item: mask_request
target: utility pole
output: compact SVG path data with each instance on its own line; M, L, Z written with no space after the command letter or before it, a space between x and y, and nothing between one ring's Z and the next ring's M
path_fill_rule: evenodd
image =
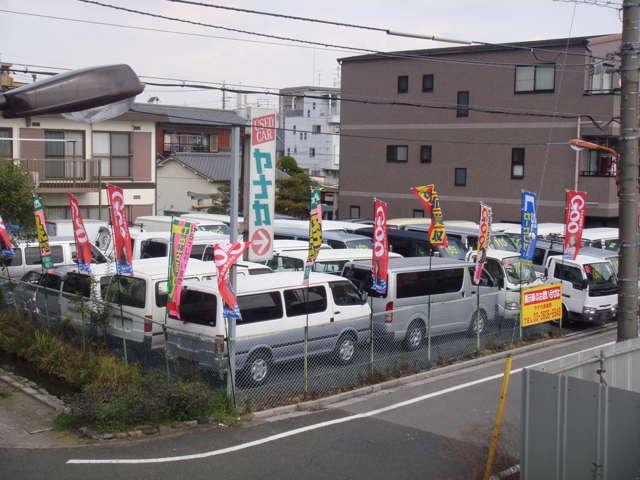
M623 0L623 25L621 51L621 77L622 85L621 108L621 134L622 152L620 170L619 203L620 233L619 296L617 340L621 341L637 337L638 293L638 180L639 169L638 154L638 118L637 114L638 84L639 15L640 11L638 0Z
M226 110L226 89L225 91L226 86L224 81L223 80L222 89L222 109L225 110Z

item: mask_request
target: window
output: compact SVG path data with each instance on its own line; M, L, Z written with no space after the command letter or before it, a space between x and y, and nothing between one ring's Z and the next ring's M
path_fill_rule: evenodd
M322 286L314 286L307 288L302 288L290 290L285 290L284 295L284 299L286 307L286 312L288 317L316 313L325 311L327 307L326 289Z
M341 281L339 282L333 282L329 284L332 292L335 304L340 306L361 305L367 300L364 300L351 282Z
M425 92L432 92L434 87L434 75L432 74L424 74L422 78L422 91Z
M310 110L307 110L307 117L310 117Z
M497 260L490 258L486 260L484 268L498 283L498 285L503 285L504 279L504 272L501 265Z
M397 81L397 89L398 93L407 93L409 88L409 77L406 75L401 75L403 76L398 76Z
M524 171L525 149L523 148L512 148L511 169L511 179L520 179L524 177Z
M303 132L300 132L299 135L300 140L304 139L303 138Z
M416 272L398 273L396 282L397 294L397 298L408 298L420 296L432 295L457 292L461 290L464 276L464 269L458 269L432 270L431 271L425 270Z
M467 169L465 168L455 168L455 176L454 185L457 186L466 186L467 180Z
M357 219L361 218L360 215L360 206L352 205L350 208L349 218L353 219Z
M40 248L38 247L27 247L25 250L25 257L27 265L41 265ZM52 260L54 264L60 264L64 263L63 250L61 245L55 245L50 247Z
M202 133L182 133L173 131L165 131L164 138L163 153L167 154L179 152L218 152L218 134Z
M290 148L287 148L287 156L291 155L290 154Z
M457 94L457 104L456 117L469 117L469 91L459 91Z
M267 261L266 265L274 271L303 271L304 261L300 259L284 256L274 255L271 260Z
M237 301L241 314L241 318L237 323L242 324L279 319L283 317L281 294L277 291L250 295L244 295L238 296Z
M297 147L298 146L294 145L294 154L298 153L297 152Z
M616 175L616 166L614 158L606 152L601 152L594 150L588 150L586 153L586 170L581 170L580 175L585 176L610 177ZM600 137L590 140L601 145L609 146L615 149L619 148L614 140L607 137Z
M190 258L196 259L198 260L202 260L207 245L200 244L198 245L192 245L191 253L190 254Z
M153 258L160 258L168 256L168 245L166 242L151 240L147 240L142 242L140 250L140 259Z
M387 157L387 162L394 162L403 163L408 161L408 145L387 145L386 149Z
M312 107L315 111L316 107L316 102L313 102L312 105Z
M84 131L63 131L45 130L44 134L45 138L45 158L49 159L45 164L45 178L68 178L83 177L84 163L72 160L75 158L84 158Z
M555 64L543 64L541 65L522 65L516 66L515 73L515 93L550 92L554 92L555 72Z
M329 261L315 262L312 266L312 271L317 272L331 274L336 275L340 275L347 260L335 260L333 261Z
M589 68L589 75L587 87L586 89L588 93L595 94L609 94L620 88L620 77L615 69L615 65L595 58Z
M312 146L309 150L309 157L315 157L315 148L313 147Z
M5 257L3 260L6 266L10 267L13 266L21 266L22 264L22 249L20 248L15 248L14 246L13 250L14 252L14 256L10 257Z
M321 133L321 125L312 125L312 132L313 134L317 134Z
M536 247L534 251L534 255L532 260L533 264L538 265L543 265L544 261L545 253L546 253L544 249Z
M61 277L55 274L46 273L42 275L40 282L40 286L47 289L55 290L59 292L62 281Z
M292 129L294 134L296 133L296 124L295 126L294 124Z
M107 177L130 177L130 162L131 158L130 141L130 137L129 133L100 132L93 132L93 156L100 161L101 175Z
M67 274L64 280L63 289L62 287L63 292L84 297L85 298L90 298L91 294L91 276L71 272Z
M90 245L91 257L91 263L96 264L100 264L107 263L108 261L104 254L93 245ZM71 257L73 263L77 263L77 255L76 246L74 242L69 245L70 249Z
M12 139L12 129L8 128L0 128L0 158L12 158Z
M167 299L168 293L168 281L157 281L155 288L155 300L156 306L161 307L161 308L166 306ZM200 281L197 277L190 277L184 279L184 285L192 284L197 283ZM210 280L216 277L205 277L205 280Z
M580 284L583 280L583 276L578 268L560 263L555 263L555 272L554 276L560 280L564 280L570 282L574 284Z
M136 308L144 308L146 295L146 283L144 279L119 275L114 276L105 276L100 279L101 297L107 301L115 303L120 303L124 306L128 306Z
M180 316L183 321L201 325L215 327L217 315L217 297L214 295L188 289L184 289L181 295Z
M306 140L307 138L307 132L304 132L303 135L303 139Z
M420 162L423 163L431 163L432 155L432 146L430 145L421 145L420 152Z
M413 209L413 212L412 217L415 218L424 218L424 210L420 209Z

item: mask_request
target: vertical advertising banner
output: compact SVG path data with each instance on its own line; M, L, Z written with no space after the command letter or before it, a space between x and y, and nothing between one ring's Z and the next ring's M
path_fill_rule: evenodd
M11 257L15 255L12 245L11 240L3 220L0 215L0 257Z
M534 256L537 236L537 213L536 196L533 192L522 191L521 198L521 234L520 257L526 260L532 261Z
M174 218L171 225L171 249L169 253L169 267L167 287L167 302L166 307L170 315L179 319L179 308L183 280L192 249L194 232L197 224L176 218Z
M308 256L304 266L303 286L309 286L309 281L310 273L319 253L323 239L322 230L322 213L320 199L320 189L314 189L311 191L310 202L309 235L309 241Z
M586 210L586 192L568 191L567 195L565 213L564 258L574 260L580 251Z
M116 262L116 270L118 274L127 274L132 273L132 248L131 241L125 209L123 191L121 188L109 184L107 187L114 240L114 254Z
M234 292L232 290L229 283L229 275L231 268L242 255L249 246L249 242L239 242L235 243L222 245L220 244L214 244L214 259L218 273L217 278L218 290L225 304L223 314L226 319L233 319L240 320L241 316Z
M46 226L46 221L41 198L38 196L33 196L36 233L38 239L42 266L44 270L48 270L53 269L54 265L51 256L51 251L49 245L49 241Z
M78 203L73 194L69 192L69 198L76 249L76 259L79 271L86 273L91 273L91 247L80 210Z
M276 160L275 156L276 142L276 112L260 116L251 116L251 141L249 177L249 200L244 212L248 211L248 238L251 244L248 257L252 261L262 261L271 259L273 255L273 224L275 204L275 174Z
M372 284L371 289L381 294L385 294L387 290L388 268L389 246L388 242L387 221L387 203L375 199L374 204L374 219L373 242L372 265Z
M432 246L443 247L447 247L448 244L445 227L443 221L443 213L439 203L439 196L433 184L414 187L410 188L430 213L431 217L431 223L428 232L428 239Z
M492 218L492 211L491 207L481 203L480 208L479 236L478 241L476 259L473 282L477 285L480 283L481 275L483 270L490 239Z

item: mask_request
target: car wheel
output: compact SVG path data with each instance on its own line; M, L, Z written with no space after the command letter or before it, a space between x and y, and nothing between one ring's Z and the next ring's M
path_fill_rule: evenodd
M353 334L343 334L339 339L337 343L335 348L334 357L339 364L345 365L351 363L353 360L355 355L356 341Z
M425 336L425 328L424 323L420 320L414 320L410 325L407 330L404 343L406 349L412 351L418 349L422 344L424 340Z
M482 333L486 330L487 326L488 318L486 313L484 310L480 310L480 314L476 311L472 316L469 328L469 334L474 336Z
M266 351L259 351L252 354L249 358L245 367L245 376L248 383L252 386L258 386L264 384L267 380L271 372L271 355Z

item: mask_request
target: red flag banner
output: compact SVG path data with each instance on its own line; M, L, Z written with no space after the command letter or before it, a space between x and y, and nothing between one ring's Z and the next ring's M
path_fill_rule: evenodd
M428 238L432 246L448 247L448 243L445 228L443 221L443 213L439 203L439 196L435 189L434 183L429 185L413 187L411 189L429 212L431 216L431 223L428 232Z
M78 203L73 194L69 192L70 211L71 209L74 236L76 247L76 260L80 271L86 273L91 273L91 247L80 210Z
M389 249L387 226L387 203L375 199L374 204L374 219L373 242L372 265L372 290L373 290L383 295L387 289L388 265Z
M488 250L491 231L492 211L491 207L480 203L480 213L479 234L476 257L476 263L474 273L474 279L473 277L474 284L478 285L480 281L486 258L487 248Z
M574 260L580 251L586 210L586 192L568 191L567 196L565 214L564 258Z
M122 188L111 185L107 186L114 242L117 274L128 273L132 273L132 250L131 241L125 209L123 192Z
M217 278L218 286L218 290L225 304L224 313L225 318L233 318L240 319L240 313L234 292L231 289L229 283L229 275L231 268L242 255L251 242L238 242L224 245L218 244L214 244L214 258L218 273Z
M0 215L0 257L11 257L15 255L9 235L3 220Z

